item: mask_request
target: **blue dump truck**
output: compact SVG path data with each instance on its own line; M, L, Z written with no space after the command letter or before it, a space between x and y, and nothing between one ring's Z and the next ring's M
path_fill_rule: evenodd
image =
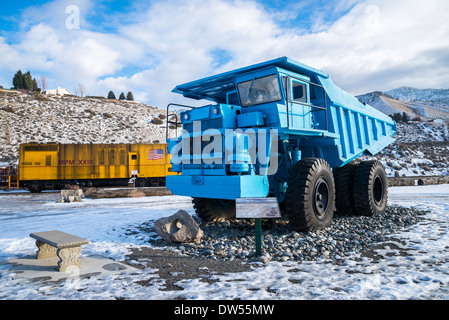
M276 198L280 210L293 229L299 231L313 231L327 227L331 222L334 212L370 216L381 213L386 209L388 183L384 168L379 161L352 161L362 155L372 156L394 141L393 137L396 132L396 123L389 117L370 106L359 102L356 98L336 86L327 73L310 67L286 57L276 59L216 75L177 86L172 92L197 100L211 100L212 104L199 107L187 107L175 113L172 109L181 105L171 104L167 106L167 129L177 127L179 119L183 123L180 136L167 140L172 164L172 170L183 174L167 176L166 185L173 194L192 197L195 210L199 217L206 221L236 218L236 199L247 198L263 200Z

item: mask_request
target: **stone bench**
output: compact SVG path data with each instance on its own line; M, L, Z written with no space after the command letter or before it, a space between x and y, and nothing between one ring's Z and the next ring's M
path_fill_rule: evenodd
M66 233L55 230L45 232L31 233L29 237L36 239L36 245L38 248L37 255L37 259L43 259L51 257L58 256L60 260L58 262L58 271L62 272L67 270L69 268L81 268L81 263L79 257L81 253L81 245L89 244L89 240Z

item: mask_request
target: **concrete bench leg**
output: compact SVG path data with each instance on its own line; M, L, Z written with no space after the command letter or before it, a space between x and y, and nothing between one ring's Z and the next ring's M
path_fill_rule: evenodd
M71 248L67 248L59 249L57 251L57 255L60 259L58 262L58 269L61 273L62 272L66 271L67 269L80 268L81 266L81 262L79 258L79 257L81 253L81 247L69 247Z
M43 259L52 257L56 256L56 248L53 247L41 241L37 240L36 242L36 246L38 247L37 255L37 259Z

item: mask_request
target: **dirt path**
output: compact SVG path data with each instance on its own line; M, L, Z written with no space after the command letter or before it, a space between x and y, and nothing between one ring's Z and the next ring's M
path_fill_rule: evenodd
M237 273L253 270L250 265L239 260L229 261L225 261L208 259L204 259L196 257L183 256L173 252L157 249L153 249L146 247L142 247L138 249L132 249L132 253L126 257L128 257L127 263L138 268L152 268L157 269L158 278L152 278L147 281L140 281L136 283L146 286L152 285L154 281L159 281L164 278L165 282L166 290L184 290L175 284L178 281L185 279L196 279L201 278L201 281L212 283L217 281L209 278L214 275L218 275L226 273Z

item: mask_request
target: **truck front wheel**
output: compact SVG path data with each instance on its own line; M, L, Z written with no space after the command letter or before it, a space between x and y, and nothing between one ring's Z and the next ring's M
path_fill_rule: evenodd
M287 183L288 184L286 196L286 213L292 228L297 231L315 231L327 227L331 222L335 208L335 188L333 176L331 169L325 160L317 158L306 158L295 164L289 176Z
M220 221L234 219L236 214L235 200L214 199L202 198L193 198L192 202L195 210L199 218L205 221Z

